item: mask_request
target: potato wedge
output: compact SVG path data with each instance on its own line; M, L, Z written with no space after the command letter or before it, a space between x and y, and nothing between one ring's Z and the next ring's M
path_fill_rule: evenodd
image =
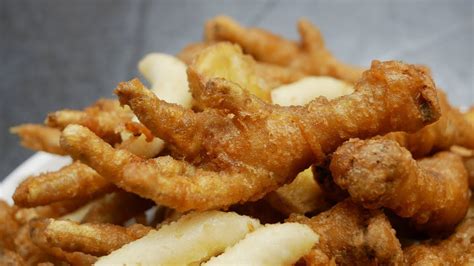
M157 231L153 231L144 237L136 241L132 242L113 252L110 255L100 258L96 265L181 265L197 264L208 259L213 256L222 252L229 246L231 246L243 238L248 233L259 227L260 223L255 219L245 216L241 216L235 213L227 213L216 211L211 211L200 213L196 212L183 216L179 220L168 225L163 226Z
M226 250L222 255L213 258L205 264L206 266L219 265L270 265L274 266L281 265L291 265L297 262L299 258L303 256L310 251L313 245L318 242L319 236L307 226L296 223L285 223L281 224L270 224L258 229L254 232L249 234L242 240L234 246Z

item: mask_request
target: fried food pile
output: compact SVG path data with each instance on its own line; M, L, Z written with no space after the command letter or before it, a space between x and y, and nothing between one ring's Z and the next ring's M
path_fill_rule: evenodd
M0 201L0 265L217 265L237 264L250 265L465 265L474 263L474 203L470 198L473 185L474 135L473 110L463 113L451 106L442 90L436 86L427 67L396 61L375 61L366 69L346 64L335 58L325 45L320 31L307 20L298 21L301 42L291 41L261 29L243 27L229 17L220 16L206 22L203 41L186 46L177 56L155 53L145 56L137 66L147 81L136 78L119 83L115 89L116 99L101 99L82 110L58 110L47 115L44 124L24 124L12 128L11 132L19 136L22 145L30 149L72 157L72 163L58 170L27 177L17 188L13 196L14 206Z

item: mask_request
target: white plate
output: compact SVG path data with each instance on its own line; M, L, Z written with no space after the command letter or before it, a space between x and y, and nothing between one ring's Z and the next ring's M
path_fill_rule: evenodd
M31 175L36 175L42 172L49 171L54 171L70 163L72 158L65 156L60 156L47 153L43 152L38 152L32 156L21 164L4 179L0 184L0 198L5 200L11 204L14 204L11 198L15 190L18 185L22 181L27 177Z

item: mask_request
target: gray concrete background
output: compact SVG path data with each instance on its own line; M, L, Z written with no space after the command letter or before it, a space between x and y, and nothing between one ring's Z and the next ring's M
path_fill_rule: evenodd
M2 150L0 165L0 180L33 153L20 147L16 138L8 133L8 128L16 124L28 122L40 123L48 112L63 108L81 108L89 104L99 97L113 97L112 91L117 83L137 75L136 64L143 55L153 51L177 53L186 43L201 40L203 22L218 14L228 14L244 24L262 27L290 38L297 38L295 27L297 18L304 16L321 28L328 46L340 59L352 63L368 66L372 59L400 59L412 63L424 63L432 68L436 82L447 90L452 103L459 105L474 105L473 64L473 38L474 32L473 1L466 0L442 1L417 0L391 1L351 1L347 0L331 1L194 1L106 0L102 1L82 0L0 0L0 146Z

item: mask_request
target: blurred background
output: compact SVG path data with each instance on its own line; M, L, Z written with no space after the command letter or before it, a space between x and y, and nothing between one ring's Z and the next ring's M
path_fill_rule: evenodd
M114 98L112 91L118 82L137 76L137 62L146 54L154 51L175 54L188 43L201 40L203 24L207 19L219 14L230 15L244 25L262 27L289 38L297 39L296 22L299 17L307 17L322 30L327 46L334 54L343 61L368 67L372 59L397 59L412 63L426 64L431 67L437 84L446 90L451 101L455 105L468 106L474 104L473 64L474 0L452 0L352 1L346 0L326 1L243 1L217 0L195 1L165 0L161 1L141 0L67 0L0 0L0 109L0 146L2 150L0 165L0 180L34 152L19 147L17 138L8 132L9 127L22 123L41 123L48 112L64 108L83 108L100 97Z

